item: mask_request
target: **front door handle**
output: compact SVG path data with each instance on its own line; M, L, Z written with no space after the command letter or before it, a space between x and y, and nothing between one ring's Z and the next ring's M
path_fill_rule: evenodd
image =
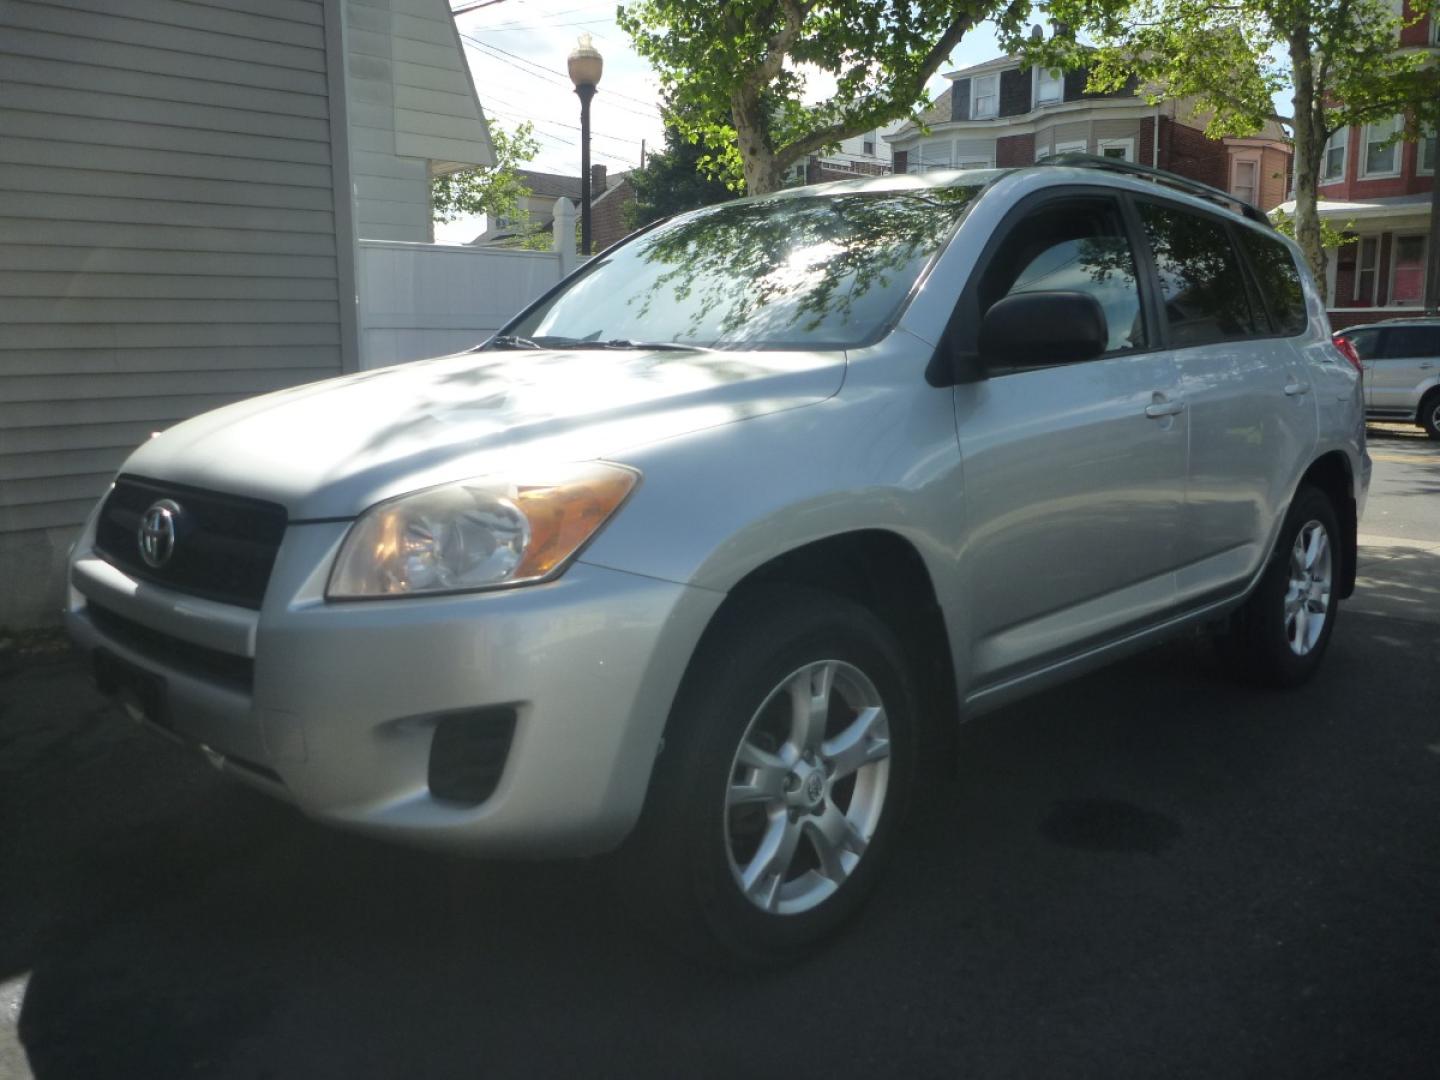
M1146 417L1155 419L1178 415L1184 411L1185 406L1183 400L1167 400L1157 391L1154 396L1155 400L1152 404L1146 407L1145 412Z

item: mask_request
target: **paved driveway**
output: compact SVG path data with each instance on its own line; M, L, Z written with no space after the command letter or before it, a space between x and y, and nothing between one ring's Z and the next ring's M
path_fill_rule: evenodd
M1440 603L1440 549L1418 536L1382 534L1364 553L1362 593L1344 613L1321 677L1296 694L1258 694L1229 684L1202 641L1181 641L969 725L962 734L960 776L928 800L867 916L830 950L797 968L753 979L715 975L638 945L594 866L460 863L330 832L216 777L189 753L138 734L95 698L74 664L34 666L0 681L0 1076L72 1077L793 1076L1331 1076L1432 1074L1440 1055ZM1420 463L1418 482L1435 483L1440 466ZM1430 444L1405 444L1396 454L1431 454Z

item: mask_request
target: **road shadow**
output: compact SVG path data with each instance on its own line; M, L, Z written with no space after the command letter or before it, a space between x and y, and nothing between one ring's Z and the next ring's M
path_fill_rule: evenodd
M1440 623L1440 550L1405 546L1402 540L1385 546L1362 546L1357 567L1357 594L1351 606L1356 610L1403 619Z
M1262 693L1232 683L1205 641L1187 638L965 726L956 779L922 797L885 883L861 920L815 958L788 969L746 976L712 972L644 943L598 864L469 863L332 832L217 777L187 752L137 732L91 693L75 663L19 671L0 683L0 982L28 974L18 1032L36 1078L114 1077L677 1076L883 1075L1070 1076L1415 1074L1440 1053L1434 903L1440 889L1440 730L1435 711L1440 626L1348 614L1317 681L1295 694Z

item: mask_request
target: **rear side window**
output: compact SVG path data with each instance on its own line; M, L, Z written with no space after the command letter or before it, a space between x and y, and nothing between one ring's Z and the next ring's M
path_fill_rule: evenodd
M1377 357L1382 339L1382 331L1376 330L1367 330L1351 331L1347 330L1343 336L1349 340L1362 361L1368 361Z
M1138 205L1145 233L1153 252L1171 346L1185 348L1256 335L1257 329L1240 265L1223 222L1179 208L1143 202Z
M1240 245L1252 268L1277 332L1285 336L1296 336L1306 329L1308 320L1301 277L1289 249L1280 241L1249 229L1237 229Z
M1398 326L1388 328L1386 332L1383 357L1388 359L1430 358L1440 357L1440 326Z

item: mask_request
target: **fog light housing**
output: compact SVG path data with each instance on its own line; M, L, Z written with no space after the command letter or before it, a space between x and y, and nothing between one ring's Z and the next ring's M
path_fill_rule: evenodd
M478 806L493 794L501 779L514 734L517 712L513 705L488 707L445 715L436 722L431 743L428 768L428 785L433 798L447 802L467 806Z

